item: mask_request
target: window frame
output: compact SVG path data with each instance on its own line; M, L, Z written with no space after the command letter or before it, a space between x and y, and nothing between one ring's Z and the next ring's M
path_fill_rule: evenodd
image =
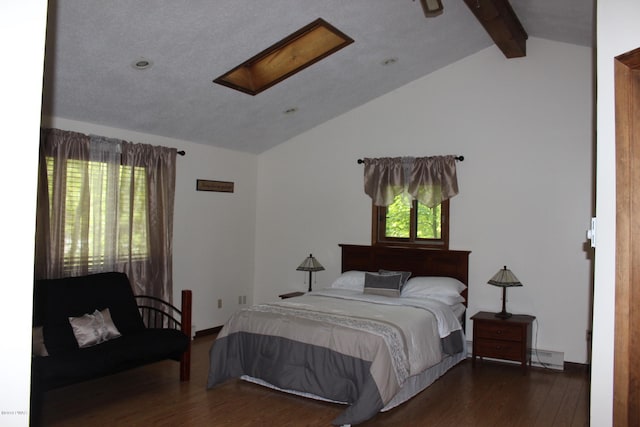
M417 238L416 234L417 224L417 200L413 200L410 212L410 234L409 238L386 237L383 232L386 230L386 215L387 207L372 205L372 245L383 246L411 246L434 249L447 250L449 249L450 204L448 199L441 202L441 239L427 239Z

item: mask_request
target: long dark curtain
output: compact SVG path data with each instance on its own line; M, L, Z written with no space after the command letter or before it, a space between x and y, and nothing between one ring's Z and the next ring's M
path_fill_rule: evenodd
M172 248L176 149L128 142L55 129L42 129L41 136L37 211L35 278L55 278L107 271L120 271L126 273L131 281L134 293L150 295L172 301Z

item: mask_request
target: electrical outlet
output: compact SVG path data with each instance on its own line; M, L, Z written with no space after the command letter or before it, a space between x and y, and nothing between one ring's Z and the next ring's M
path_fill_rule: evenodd
M218 299L218 308L222 308L222 299Z

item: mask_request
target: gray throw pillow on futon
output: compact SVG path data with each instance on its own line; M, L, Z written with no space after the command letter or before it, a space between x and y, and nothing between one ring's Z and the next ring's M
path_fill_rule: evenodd
M95 310L93 314L88 314L78 317L69 317L69 321L72 327L74 335L79 347L82 348L93 346L121 336L121 335L112 320L109 309L107 308L101 311Z
M384 274L370 273L366 272L365 275L364 294L373 294L394 297L399 297L402 286L402 274Z

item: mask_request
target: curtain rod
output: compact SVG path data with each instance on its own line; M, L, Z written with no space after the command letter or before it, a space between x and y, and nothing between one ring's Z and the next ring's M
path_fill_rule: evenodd
M462 155L460 155L455 157L455 160L462 161L464 161L464 156ZM358 159L357 162L359 164L363 164L364 162L364 160L362 159Z
M179 150L181 151L177 151L177 154L183 156L187 153L183 150Z

